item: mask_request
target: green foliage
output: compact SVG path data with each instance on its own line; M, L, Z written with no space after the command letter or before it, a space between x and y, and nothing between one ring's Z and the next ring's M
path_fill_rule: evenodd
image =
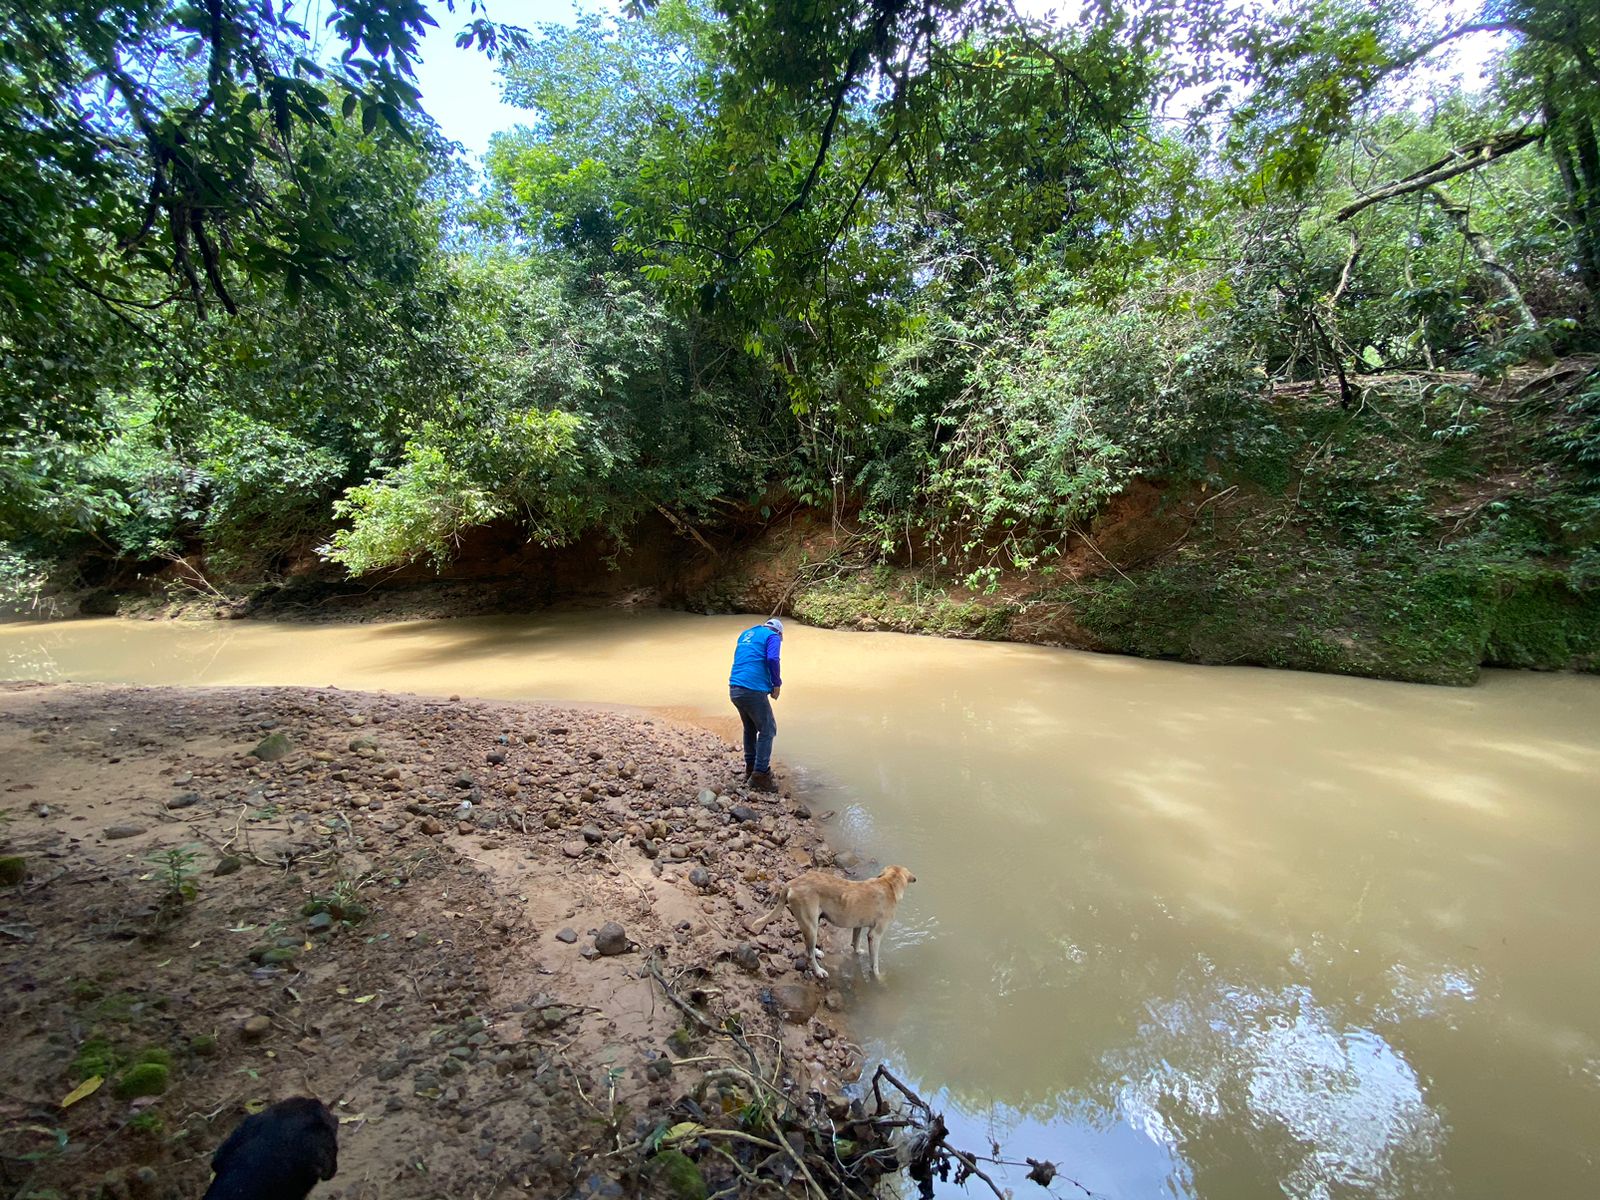
M193 901L199 895L194 879L199 871L199 849L194 846L171 847L163 851L154 852L147 857L161 888L163 902L181 906L185 902Z
M165 1123L163 1118L159 1113L149 1110L136 1114L129 1122L128 1128L139 1135L151 1138L159 1138L165 1131Z
M327 215L338 191L319 135L341 121L358 122L362 133L408 136L418 92L411 82L420 35L435 22L422 3L332 0L322 16L344 51L333 61L314 62L312 36L288 6L137 0L87 7L68 0L8 0L0 6L0 103L25 117L0 126L0 314L49 309L59 289L73 289L125 314L158 305L162 289L182 288L202 311L210 299L237 313L240 280L272 281L296 298L307 285L339 290L346 282L342 266L354 244ZM498 44L504 32L479 16L467 32L482 44Z
M1484 94L1418 80L1465 28L1417 5L1325 0L1295 9L1108 2L1046 25L999 1L663 1L509 40L471 2L468 39L501 50L507 97L529 110L529 124L494 141L482 190L415 112L409 70L429 11L421 4L332 0L336 61L310 62L307 34L287 10L135 0L99 10L0 1L0 184L0 577L24 594L60 559L96 585L132 564L209 582L284 574L314 546L352 575L449 558L470 529L495 522L552 547L597 534L621 548L645 519L693 524L810 507L865 528L871 565L930 571L808 583L794 602L816 619L1002 637L1027 617L1016 595L1056 588L1059 565L1136 482L1277 506L1253 545L1219 544L1083 590L1086 620L1110 646L1358 670L1390 657L1412 675L1458 676L1486 646L1514 661L1584 660L1584 591L1600 573L1600 400L1594 384L1510 423L1476 379L1515 380L1524 361L1594 347L1600 282L1599 19L1561 0L1505 0L1479 20L1509 38ZM1391 374L1449 368L1461 374L1393 403ZM1348 575L1350 646L1329 638L1335 583ZM1188 130L1164 122L1163 100L1194 84ZM1521 604L1531 627L1560 626L1542 640L1496 624Z
M71 1077L80 1082L95 1076L107 1077L113 1074L120 1068L122 1061L109 1039L99 1035L93 1035L80 1044L70 1068Z

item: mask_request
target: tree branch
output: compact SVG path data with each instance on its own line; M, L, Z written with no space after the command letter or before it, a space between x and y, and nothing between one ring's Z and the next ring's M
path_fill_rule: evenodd
M1370 206L1398 196L1421 190L1483 166L1539 140L1545 131L1539 126L1531 126L1517 131L1503 132L1452 150L1447 157L1405 178L1371 192L1340 209L1335 216L1335 222L1344 222Z

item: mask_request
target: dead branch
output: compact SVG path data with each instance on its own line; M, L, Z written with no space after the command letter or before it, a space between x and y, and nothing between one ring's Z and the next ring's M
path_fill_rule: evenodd
M1368 207L1392 198L1423 189L1476 169L1540 140L1544 133L1543 126L1528 126L1514 131L1505 131L1453 149L1442 159L1404 178L1373 191L1340 209L1335 216L1336 223L1346 221Z

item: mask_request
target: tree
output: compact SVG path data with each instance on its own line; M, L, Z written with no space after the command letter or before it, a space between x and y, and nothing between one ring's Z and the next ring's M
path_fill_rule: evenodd
M0 127L0 310L47 308L54 288L71 285L119 312L145 311L183 292L202 311L211 300L236 313L234 273L276 281L295 294L305 286L335 286L350 246L327 228L324 157L311 133L359 111L366 133L383 124L405 137L419 94L410 81L419 37L435 21L422 0L332 0L327 24L343 49L332 62L315 61L311 32L290 15L290 6L237 0L118 0L110 5L69 0L0 0L0 104L10 116ZM514 34L482 17L480 0L467 0L474 19L460 37L492 48Z

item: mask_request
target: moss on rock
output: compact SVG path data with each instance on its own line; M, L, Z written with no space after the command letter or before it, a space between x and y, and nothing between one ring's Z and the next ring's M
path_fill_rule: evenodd
M170 1070L168 1066L152 1062L142 1062L134 1065L119 1078L115 1086L115 1093L119 1098L126 1099L164 1094L169 1084Z
M654 1157L652 1173L663 1194L671 1197L675 1200L706 1200L708 1189L702 1172L696 1163L680 1151L668 1149L660 1152Z

